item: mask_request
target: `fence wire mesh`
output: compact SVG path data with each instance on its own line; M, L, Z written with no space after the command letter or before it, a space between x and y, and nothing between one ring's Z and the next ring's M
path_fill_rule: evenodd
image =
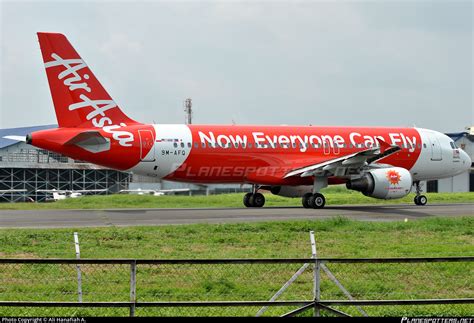
M0 303L0 316L129 316L132 303L135 307L134 316L255 316L262 306L251 305L255 301L266 302L306 263L311 263L302 274L278 297L278 301L299 301L312 302L314 298L315 275L313 271L314 260L290 260L254 261L250 260L224 261L141 261L128 260L105 263L100 261L77 264L72 261L51 263L8 261L0 262L0 302L58 302L56 307L10 306L6 303ZM346 260L321 260L320 287L321 301L348 300L347 292L356 300L408 300L431 299L471 299L467 304L440 304L381 306L360 306L369 315L393 315L400 316L435 315L458 316L474 315L474 268L473 257L455 261L444 259L408 262L402 260L389 262L375 259L365 262ZM78 286L77 265L82 275L82 302L123 302L122 307L73 307L61 307L60 302L78 302ZM299 305L281 305L269 307L262 315L279 316L297 309ZM362 315L357 306L338 305L330 307L351 315ZM199 306L196 302L247 302L243 305L227 304L220 306ZM173 306L172 302L195 302L192 306ZM150 302L162 302L159 306L143 306ZM330 316L335 314L322 310L321 315ZM297 315L313 315L311 310ZM345 293L337 285L334 279L345 288ZM136 262L136 272L131 270Z

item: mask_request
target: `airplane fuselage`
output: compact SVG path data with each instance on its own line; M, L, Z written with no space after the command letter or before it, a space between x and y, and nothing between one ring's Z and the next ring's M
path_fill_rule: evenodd
M355 153L378 145L377 138L401 148L398 152L381 159L377 163L401 167L409 170L414 180L427 180L453 176L466 170L470 165L468 155L463 151L450 145L452 140L443 134L431 130L416 128L285 126L195 125L165 124L124 127L122 131L130 132L132 140L124 146L110 134L98 127L89 130L98 132L110 141L109 149L97 152L89 151L74 145L58 145L51 133L63 139L73 135L77 128L45 130L45 136L41 136L41 131L36 133L33 144L42 148L60 152L74 159L87 160L104 166L168 180L201 183L255 183L267 185L311 185L312 179L308 177L283 178L285 174L296 168ZM329 179L329 185L342 183L352 174L340 173L338 177Z

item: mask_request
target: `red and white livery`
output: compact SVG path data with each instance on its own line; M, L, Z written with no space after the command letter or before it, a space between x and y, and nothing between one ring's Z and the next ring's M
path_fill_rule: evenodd
M59 127L55 129L33 132L25 139L32 145L78 159L119 170L128 171L175 181L202 183L253 183L253 192L244 195L244 204L249 207L262 207L266 199L258 190L266 189L275 194L291 197L302 197L302 205L307 208L322 208L325 204L325 198L319 191L328 185L345 183L348 189L356 190L374 198L391 199L405 197L415 185L416 191L415 204L426 205L426 197L421 194L420 181L449 177L463 172L471 167L471 160L450 138L439 132L420 128L295 126L143 124L127 117L107 92L64 35L56 33L38 33L40 45Z

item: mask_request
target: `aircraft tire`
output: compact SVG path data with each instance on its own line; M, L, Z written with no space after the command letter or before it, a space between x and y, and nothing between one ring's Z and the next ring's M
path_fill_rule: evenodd
M419 195L421 196L418 196L418 203L417 205L423 206L427 204L427 197L423 195Z
M315 209L319 209L324 207L325 205L325 199L324 195L319 193L315 193L308 199L310 206Z
M251 202L252 207L263 207L265 203L265 198L263 194L259 193L255 193L254 195L253 193L250 199L250 204Z
M302 204L304 208L312 208L309 202L309 200L313 194L311 193L307 193L303 195L302 200Z
M252 207L251 203L250 201L253 194L252 193L248 193L244 195L243 199L243 203L245 207Z
M319 193L315 193L311 198L311 205L313 208L314 209L322 209L326 203L326 199L325 199L323 194Z

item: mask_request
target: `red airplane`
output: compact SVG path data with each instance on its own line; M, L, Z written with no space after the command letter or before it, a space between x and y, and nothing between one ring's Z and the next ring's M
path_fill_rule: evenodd
M38 33L39 41L59 127L55 129L33 132L25 138L29 144L77 159L119 170L132 172L174 181L201 183L252 183L253 191L244 196L244 205L248 207L262 207L265 202L264 195L258 191L264 189L278 195L289 197L301 197L304 208L323 208L326 200L320 190L331 184L346 184L348 189L359 191L368 196L380 199L392 199L405 197L414 186L416 191L415 204L426 205L427 197L421 194L420 181L450 177L463 172L471 167L470 157L447 136L438 132L421 128L293 126L142 124L127 117L109 95L64 35L56 33Z

